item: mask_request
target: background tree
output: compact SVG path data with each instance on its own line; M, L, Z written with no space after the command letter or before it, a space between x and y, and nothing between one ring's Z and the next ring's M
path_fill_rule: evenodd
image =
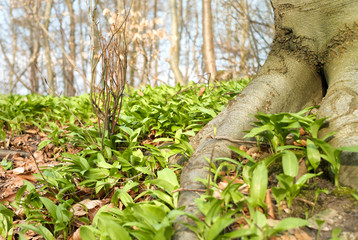
M55 80L55 76L53 68L53 65L51 57L51 52L49 39L46 33L44 31L43 33L43 43L45 55L46 63L47 76L47 80L49 84L49 92L51 95L55 95L56 84ZM44 26L47 31L48 31L50 22L51 12L52 7L53 3L53 0L46 0L46 4L44 18Z
M185 84L185 82L181 71L179 67L180 44L181 36L180 38L179 30L179 26L178 9L176 0L170 0L169 2L171 18L171 29L170 40L171 44L170 51L170 62L171 68L174 74L175 80L176 83Z
M70 18L70 33L69 44L70 56L74 63L75 65L76 63L76 50L75 29L75 14L73 6L74 1L72 0L65 0L68 10ZM74 78L74 66L70 63L69 66L67 78L65 82L65 95L68 96L73 96L75 95Z
M213 25L213 21L211 7L211 0L203 0L202 3L202 10L203 38L203 50L205 66L206 72L210 74L210 81L212 82L215 80L216 76L216 62L215 53L214 42Z
M0 80L7 88L1 89L3 94L11 91L15 93L44 92L52 93L50 89L56 89L67 95L80 94L88 91L89 82L87 78L90 74L91 27L87 14L88 10L85 1L75 0L57 1L45 0L33 1L8 0L0 2L0 45L1 49L0 60L0 67L7 77ZM179 81L184 85L190 81L202 82L207 78L203 74L207 71L204 56L204 23L209 22L203 19L203 1L177 0L170 5L162 0L133 1L132 11L128 25L129 42L128 68L129 84L134 87L145 85L172 84ZM212 8L212 31L219 33L210 38L211 50L214 54L219 72L228 72L230 77L250 76L255 74L268 52L268 46L271 41L273 32L271 11L269 1L235 0L231 1L221 0L211 2ZM130 0L98 0L96 22L100 25L99 34L106 35L109 31L108 16L103 16L104 9L119 10L130 6ZM41 84L40 75L47 77L50 88ZM95 48L99 49L98 41L93 39ZM175 72L180 72L179 77L175 77ZM175 15L171 14L171 9L175 9ZM176 21L171 21L172 16L176 17Z

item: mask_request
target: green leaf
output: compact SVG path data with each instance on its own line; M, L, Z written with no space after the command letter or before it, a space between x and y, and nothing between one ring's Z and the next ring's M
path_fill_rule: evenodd
M52 140L45 140L41 142L40 143L38 146L37 152L38 151L42 149L42 148L46 146L52 142Z
M107 169L101 168L92 168L88 170L83 174L85 178L90 179L103 179L109 176L109 170Z
M103 215L98 219L98 223L101 230L106 232L109 236L111 240L130 240L132 239L127 231L118 223L112 220L108 217L105 217L105 215Z
M30 230L39 234L45 238L47 240L54 240L54 236L53 235L48 229L43 226L39 225L33 226L35 225L24 224L20 224L16 226L18 226L26 230Z
M216 113L214 110L202 107L199 107L198 110L211 116L212 118L216 117L217 114Z
M81 239L92 240L96 240L95 234L93 232L91 227L89 226L81 226L80 231L80 233Z
M319 165L321 160L321 156L319 151L314 143L314 142L309 139L307 139L306 144L307 158L311 166L313 167L314 171L316 170Z
M9 161L5 158L4 157L0 164L4 169L6 171L13 168L11 167L13 166L11 161Z
M254 137L258 135L260 135L264 132L267 131L271 131L273 130L273 126L271 125L264 125L262 126L253 128L249 133L244 136L244 138L249 138Z
M149 167L134 167L137 171L148 175L151 175L151 171L147 168Z
M54 221L57 220L56 209L57 211L57 205L56 205L49 199L44 197L40 197L40 199L41 201L49 212L51 216Z
M164 180L170 183L171 183L171 185L175 187L179 187L179 183L177 177L177 176L174 171L174 170L168 168L164 168L164 169L157 172L158 178L159 179Z
M343 147L338 147L337 150L351 152L358 152L358 146L341 146Z
M313 124L310 127L310 132L313 138L318 138L318 132L322 125L325 121L328 118L320 118L322 119L315 120Z
M222 237L222 239L240 239L242 237L254 235L256 234L256 231L253 229L238 229L240 230L235 230L235 231L224 234L220 237Z
M248 154L244 151L233 146L228 146L229 149L243 157L251 161L251 162L255 162L254 161L253 157Z
M173 139L171 138L157 138L153 140L153 143L158 142L173 142Z
M308 224L310 223L306 220L298 218L292 218L288 217L290 218L286 218L280 221L274 228L275 233L280 232L282 232L291 229L301 227L310 225Z
M292 177L296 177L298 173L299 168L298 161L296 156L292 151L286 150L284 152L283 150L282 161L283 172L287 175Z
M250 188L250 195L256 205L263 205L266 194L268 181L268 172L266 166L264 162L259 162L256 168L254 169L251 181Z
M120 189L117 190L119 199L120 199L124 206L128 207L129 205L134 203L132 197L126 192Z
M218 237L222 231L236 220L233 218L232 217L232 213L230 213L223 216L221 216L211 225L209 230L206 235L207 235L207 240L212 240L216 239L217 235Z

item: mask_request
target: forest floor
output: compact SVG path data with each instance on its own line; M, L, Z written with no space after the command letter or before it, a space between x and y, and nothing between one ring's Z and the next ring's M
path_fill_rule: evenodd
M298 217L304 219L309 219L311 226L292 230L272 239L295 239L299 240L308 239L318 239L318 233L320 240L331 239L347 239L358 240L358 202L351 193L354 192L349 188L344 188L338 189L333 185L328 176L321 176L312 180L310 184L302 189L301 193L293 202L292 206L288 208L284 206L279 210L274 204L274 215L270 221L275 224L276 219L282 219L288 217ZM27 129L24 134L10 137L4 141L0 141L0 203L10 203L14 201L17 192L23 184L23 181L28 181L38 186L37 179L33 174L39 173L38 168L48 167L52 167L60 163L57 160L65 150L50 144L38 151L37 151L39 143L47 139L46 135L35 129ZM83 149L72 146L69 143L66 147L66 152L75 154ZM338 227L341 229L340 238L333 238ZM276 174L274 170L271 173L272 177ZM261 151L258 155L267 154ZM18 219L14 223L22 221L22 219ZM38 236L30 239L39 239ZM6 136L11 136L10 131ZM320 221L323 225L319 226Z

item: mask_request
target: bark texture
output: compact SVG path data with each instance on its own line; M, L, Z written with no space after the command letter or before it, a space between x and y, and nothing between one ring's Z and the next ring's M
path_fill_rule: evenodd
M205 167L209 166L202 156L211 157L212 148L216 148L213 157L232 157L227 145L234 145L226 141L219 141L206 138L213 133L213 127L217 127L217 136L222 136L233 139L241 139L244 135L243 131L251 129L252 115L259 111L266 113L289 112L296 112L307 106L319 105L328 86L327 93L322 102L318 117L329 117L328 127L322 130L320 134L324 135L332 131L338 132L330 142L334 147L358 145L358 36L358 2L354 0L272 0L275 17L275 28L276 32L271 51L264 65L260 70L257 77L214 119L197 134L191 143L195 151L182 172L180 183L182 188L191 189L204 189L203 185L194 179L199 178L206 178L209 174ZM347 152L341 155L342 164L340 178L342 184L358 188L358 154ZM186 206L186 211L196 214L198 210L194 203L194 199L200 194L192 191L181 192L179 200L179 206ZM182 225L177 224L174 239L196 239L196 235ZM179 220L190 223L187 218L183 217Z
M170 65L174 74L175 81L176 83L185 84L184 78L182 73L179 67L179 56L180 48L179 50L180 43L179 24L178 13L176 2L176 0L170 0L169 2L171 18L171 29L170 40L171 44L170 55Z
M203 26L203 50L205 66L205 70L210 74L210 82L214 82L215 81L216 73L216 61L214 49L214 42L213 25L213 21L211 7L211 0L203 0L202 2L203 8L202 6Z

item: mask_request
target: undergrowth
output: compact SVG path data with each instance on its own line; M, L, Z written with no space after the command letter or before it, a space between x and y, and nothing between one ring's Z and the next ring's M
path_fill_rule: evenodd
M92 111L91 104L88 96L69 98L48 97L35 95L19 96L0 96L0 137L5 140L34 128L49 138L39 144L38 151L45 151L51 143L61 149L61 155L54 166L42 168L42 175L37 174L38 183L24 181L23 186L18 190L14 201L0 203L0 235L6 239L27 239L30 230L47 239L67 239L77 234L84 239L124 239L170 239L174 232L173 225L181 214L194 220L195 225L188 225L200 239L263 239L275 236L289 229L308 225L307 219L286 218L273 225L269 222L271 208L267 199L271 196L279 208L285 203L290 207L302 188L312 179L320 175L320 167L323 161L327 162L336 178L335 183L338 188L339 156L342 150L358 151L356 147L335 149L325 142L328 136L319 139L317 134L325 119L318 119L313 115L307 115L308 108L298 113L256 114L255 127L245 136L269 144L272 154L258 159L240 148L229 147L239 157L232 159L215 159L211 169L213 176L208 192L194 201L204 217L200 218L184 212L184 207L178 207L180 166L172 159L179 155L188 159L193 152L188 140L221 111L225 104L243 89L249 81L245 79L207 86L194 84L185 87L179 86L171 87L163 85L155 88L150 87L126 91L120 117L112 135L100 136L96 117ZM276 175L276 184L269 182L270 167L276 164L282 173ZM307 172L299 171L303 160ZM200 179L204 184L208 183L207 179ZM66 104L72 113L62 104Z

